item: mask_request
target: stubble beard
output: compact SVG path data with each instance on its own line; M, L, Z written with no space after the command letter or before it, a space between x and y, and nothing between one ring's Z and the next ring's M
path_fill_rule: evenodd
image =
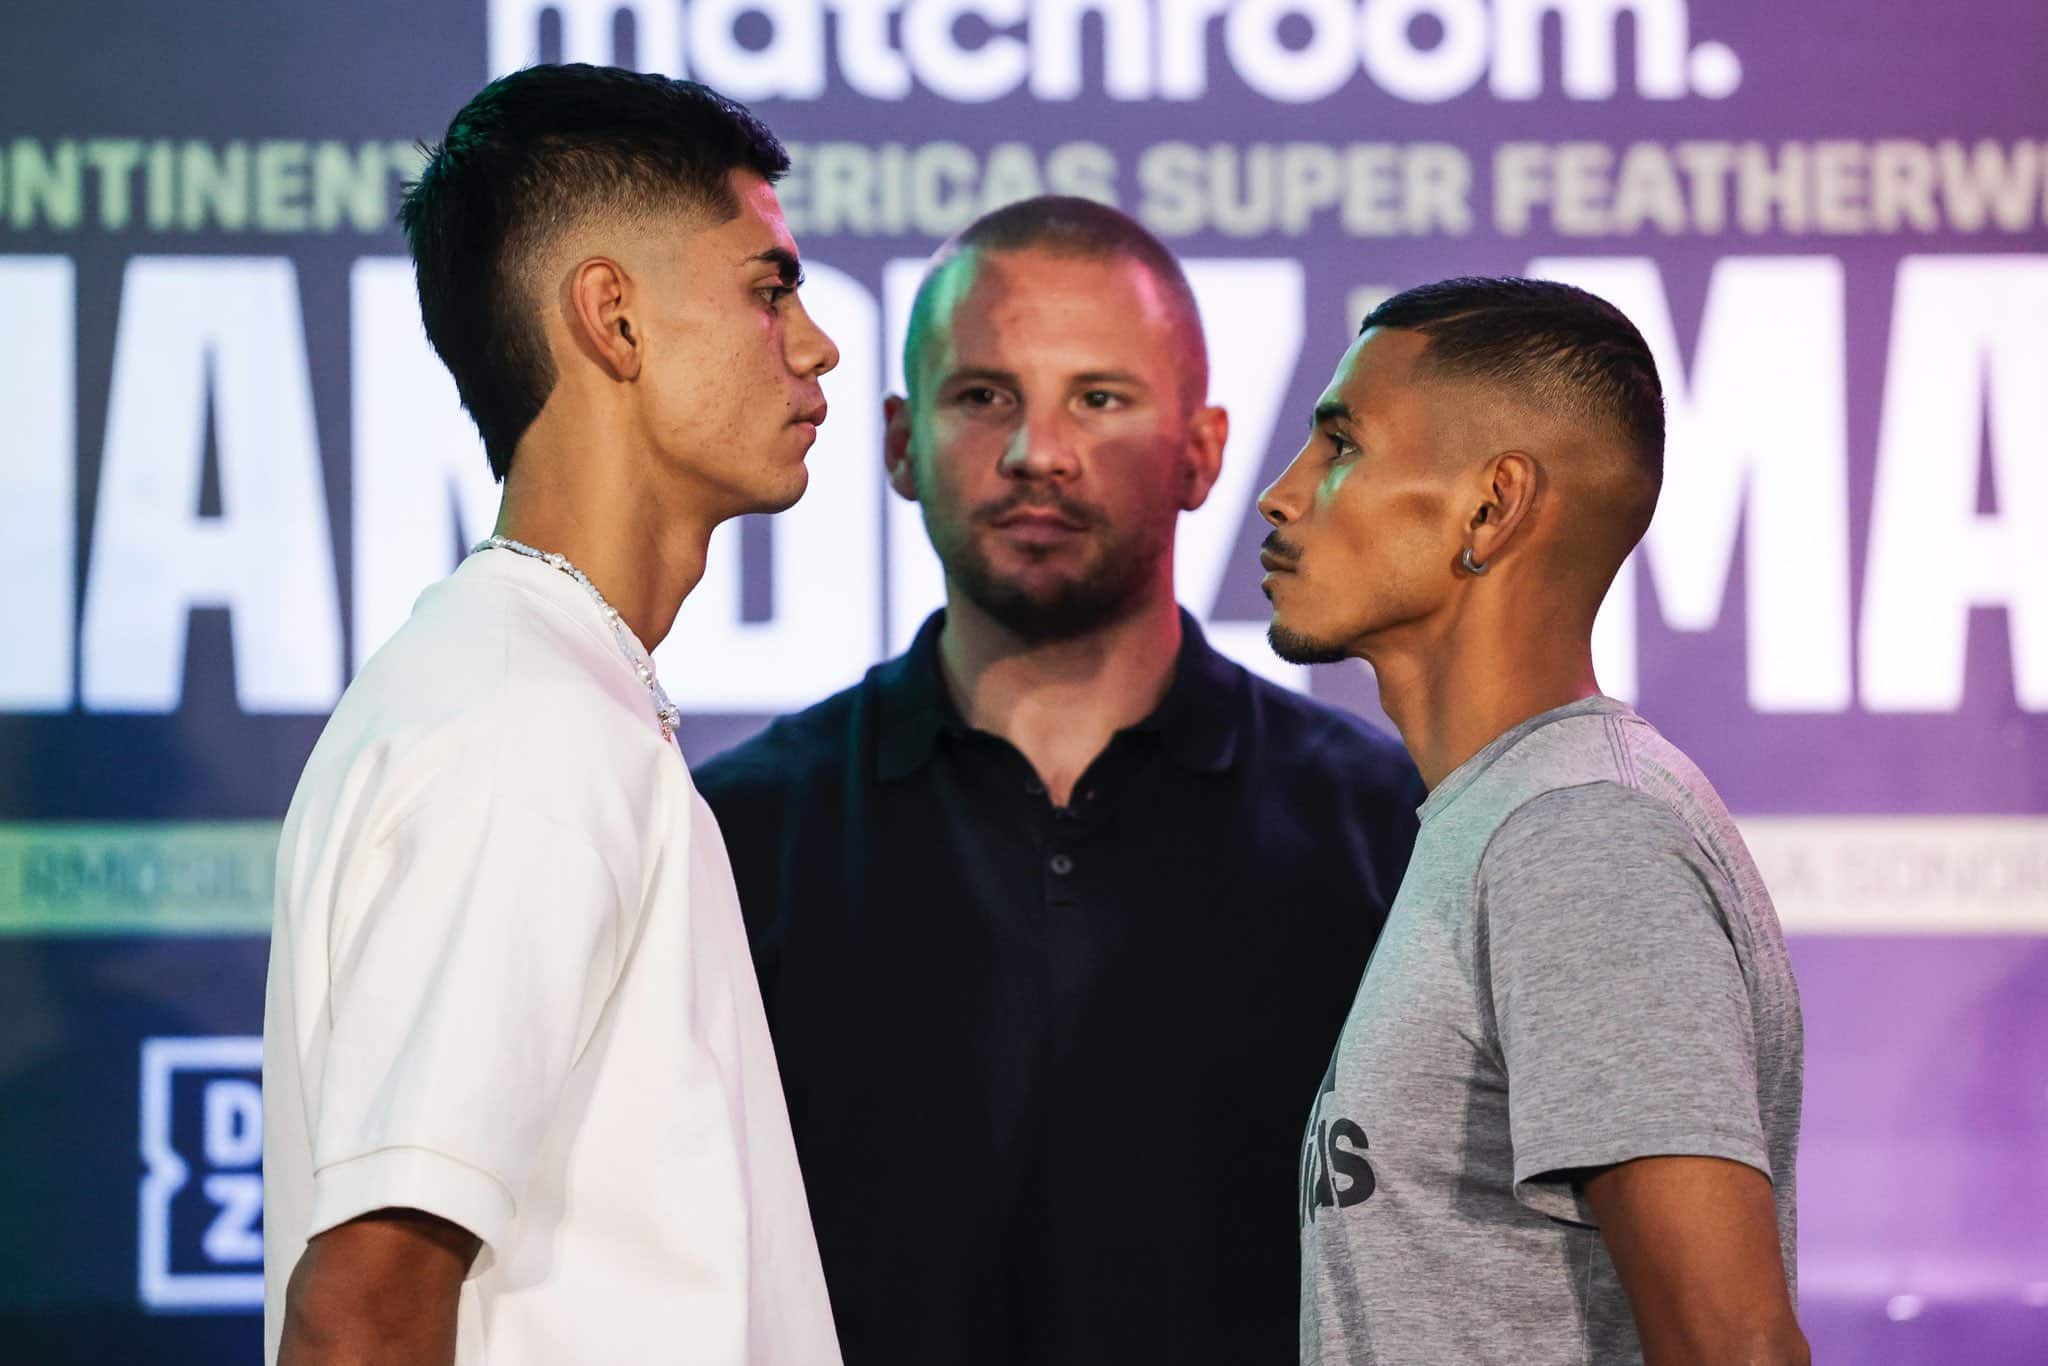
M1268 627L1268 641L1276 655L1284 661L1299 665L1316 665L1338 663L1349 657L1351 653L1341 646L1294 631L1283 625L1276 615Z
M1080 638L1131 615L1141 604L1158 570L1158 561L1172 541L1145 533L1122 539L1110 538L1092 565L1082 572L1046 587L1033 587L997 569L972 535L942 558L949 579L964 598L1002 627L1029 643L1044 643Z

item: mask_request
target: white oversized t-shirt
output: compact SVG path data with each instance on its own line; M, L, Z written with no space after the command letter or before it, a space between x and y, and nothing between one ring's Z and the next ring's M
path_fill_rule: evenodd
M484 1245L459 1298L459 1366L677 1362L722 1366L834 1366L840 1359L781 1090L724 845L675 745L663 737L645 686L590 595L567 575L512 552L483 551L431 590L344 695L306 766L283 829L265 1025L266 1360L277 1358L286 1283L310 1236L379 1207L420 1208L469 1229Z

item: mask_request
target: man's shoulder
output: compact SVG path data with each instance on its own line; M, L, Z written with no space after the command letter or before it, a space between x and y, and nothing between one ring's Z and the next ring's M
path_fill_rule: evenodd
M691 767L698 788L713 805L761 798L769 794L807 788L844 773L855 752L867 678L800 711L777 718L759 733Z
M414 806L421 794L448 794L454 806L478 810L486 800L541 810L580 810L620 792L646 800L675 766L646 690L614 643L557 606L504 584L466 582L459 575L429 589L414 612L372 656L333 709L302 775L299 788L308 801L343 799Z
M623 653L554 605L512 593L467 598L478 610L463 614L444 610L450 603L425 604L371 658L345 691L333 721L353 724L365 734L471 736L492 741L493 748L546 748L553 742L572 755L587 750L593 760L620 745L635 746L656 735L647 688L632 673Z
M1398 789L1419 804L1422 798L1419 775L1401 742L1354 713L1280 686L1232 663L1245 676L1251 716L1262 743L1261 760L1309 770L1326 770L1351 786Z
M1680 816L1668 803L1617 777L1590 777L1585 780L1549 786L1526 796L1501 818L1488 842L1486 858L1491 862L1553 848L1580 850L1594 843L1610 849L1626 844L1644 848L1690 849L1694 843Z
M607 633L594 605L578 598L571 604L542 591L529 579L508 576L501 556L499 562L469 563L424 590L405 621L371 655L357 679L363 690L450 692L480 700L498 697L543 701L580 690L619 692L632 678L621 644Z

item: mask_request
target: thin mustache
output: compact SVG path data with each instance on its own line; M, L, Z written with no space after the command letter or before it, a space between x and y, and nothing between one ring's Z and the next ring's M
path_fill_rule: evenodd
M1261 543L1261 551L1291 564L1299 562L1302 553L1300 548L1283 539L1280 533L1277 529L1268 534Z

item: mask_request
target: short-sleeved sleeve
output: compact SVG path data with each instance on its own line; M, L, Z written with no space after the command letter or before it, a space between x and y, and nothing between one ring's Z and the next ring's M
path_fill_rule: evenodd
M1660 1154L1730 1158L1771 1174L1758 1106L1753 1023L1748 993L1723 917L1731 896L1727 882L1667 806L1618 784L1601 782L1548 793L1523 805L1498 828L1478 869L1486 983L1506 1072L1517 1199L1542 1214L1592 1224L1591 1208L1562 1174Z
M481 1271L509 1228L574 1061L588 1041L616 978L634 900L588 825L564 817L562 800L534 801L517 782L485 780L466 787L443 782L383 831L329 926L328 1035L323 1072L309 1094L316 1170L310 1236L380 1207L412 1207L446 1218L476 1235L486 1246L473 1271Z

